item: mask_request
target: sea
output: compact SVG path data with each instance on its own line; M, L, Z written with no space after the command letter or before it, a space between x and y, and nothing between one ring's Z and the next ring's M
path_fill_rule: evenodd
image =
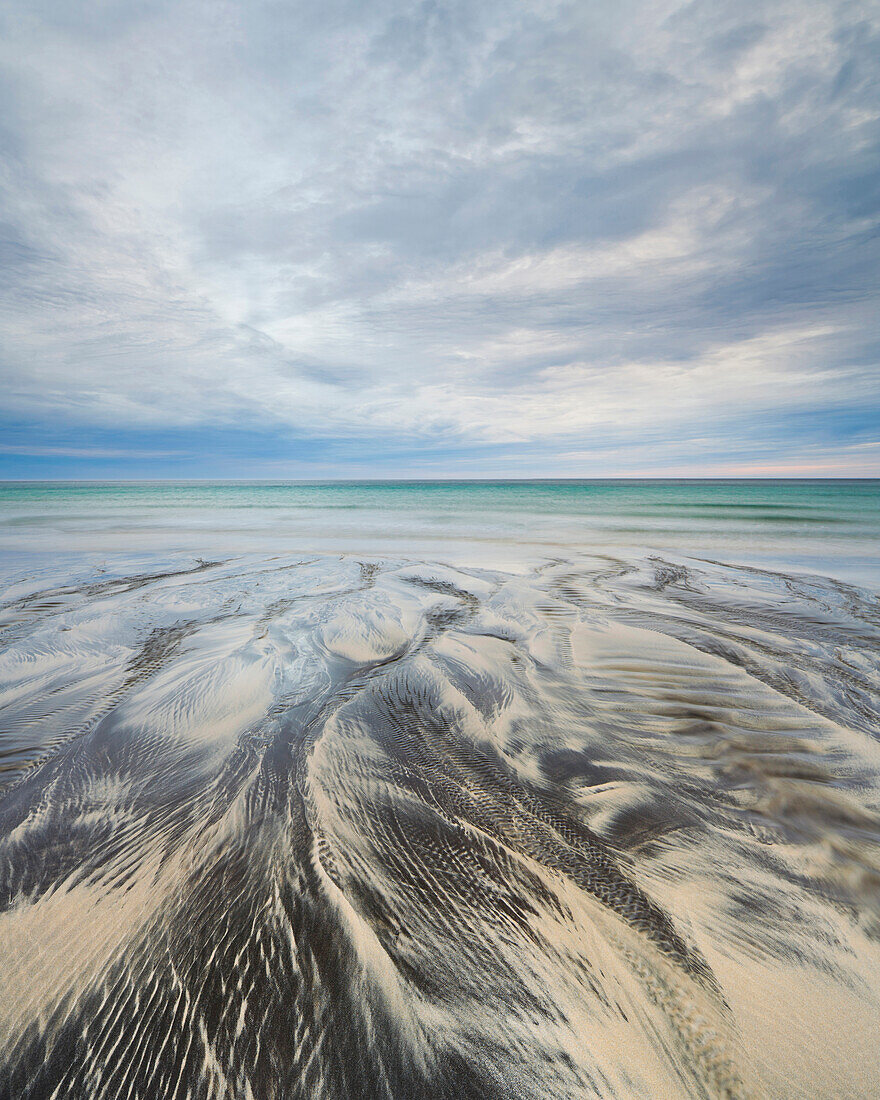
M0 553L8 562L16 552L32 564L42 556L74 552L91 561L110 554L313 552L426 556L464 563L512 564L539 561L542 557L617 548L717 557L736 563L759 564L880 584L880 480L696 480L368 481L282 482L0 482Z
M231 1098L246 1100L550 1100L554 1098L824 1098L877 1096L880 1059L880 482L868 480L529 481L0 483L0 1100Z

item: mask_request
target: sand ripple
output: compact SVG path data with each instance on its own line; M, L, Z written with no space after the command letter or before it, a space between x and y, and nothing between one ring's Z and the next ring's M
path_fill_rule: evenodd
M550 562L526 575L394 561L247 559L87 580L79 586L19 578L0 610L0 1098L270 1098L871 1097L880 1073L880 607L872 594L837 582L703 562L594 558Z

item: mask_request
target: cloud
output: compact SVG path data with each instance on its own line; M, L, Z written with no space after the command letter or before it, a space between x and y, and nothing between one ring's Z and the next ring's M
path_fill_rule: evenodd
M877 354L880 92L877 12L870 3L646 2L613 5L434 2L298 5L223 3L69 4L31 0L6 4L0 50L2 209L0 223L0 375L7 417L36 425L18 453L38 455L45 434L67 425L86 431L236 431L337 442L339 471L355 468L349 446L381 467L388 449L440 471L495 462L486 449L517 447L532 473L567 464L579 453L612 463L615 447L650 439L658 463L707 463L705 453L682 442L708 429L720 450L773 445L787 424L821 435L822 410L880 406ZM838 416L840 461L870 438ZM786 442L808 465L817 434ZM165 452L140 437L144 458ZM756 420L769 425L762 441L750 431Z
M19 444L0 444L0 455L4 454L27 457L74 459L164 459L186 457L186 452L145 450L140 448L136 449L124 449L100 447L43 446L25 443Z

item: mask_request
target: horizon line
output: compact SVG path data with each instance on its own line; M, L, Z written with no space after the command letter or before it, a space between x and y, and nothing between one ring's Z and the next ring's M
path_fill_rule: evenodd
M231 478L190 477L186 478L150 477L68 478L0 478L0 485L55 484L104 485L111 484L292 484L315 485L342 484L435 484L548 483L570 482L577 483L627 482L824 482L850 481L880 482L880 475L831 475L819 476L797 475L714 475L667 476L658 475L616 475L581 477L575 476L493 477L346 477L304 478L271 478L265 477Z

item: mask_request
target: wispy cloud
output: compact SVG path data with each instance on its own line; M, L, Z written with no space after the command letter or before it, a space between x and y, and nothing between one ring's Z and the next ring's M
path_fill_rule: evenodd
M137 459L141 460L160 459L188 458L192 456L184 451L168 451L133 448L126 449L96 446L88 447L35 445L26 442L15 444L0 444L0 456L7 455L42 458L81 459Z
M53 432L76 430L68 459L169 458L159 433L190 432L182 469L195 468L203 440L247 472L378 471L393 463L418 470L533 473L814 467L811 448L830 449L819 464L852 472L876 436L864 411L880 412L877 334L880 250L880 19L872 2L717 0L608 4L329 3L318 6L156 0L138 5L14 0L3 7L0 150L3 214L0 229L0 374L6 415L19 431L0 453L49 457Z

